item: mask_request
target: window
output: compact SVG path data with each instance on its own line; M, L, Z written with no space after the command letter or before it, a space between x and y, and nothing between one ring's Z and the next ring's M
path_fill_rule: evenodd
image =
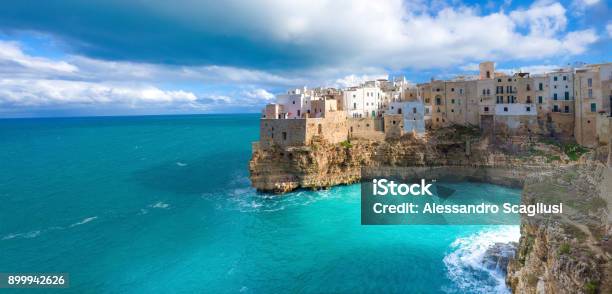
M553 112L559 112L559 108L558 105L554 105L553 110Z
M484 107L484 111L487 112L489 111L489 107Z
M528 112L532 111L531 110L531 109L528 105L526 108L527 113Z
M455 99L451 99L451 103L454 104L455 104Z
M451 92L454 92L454 88L451 88Z
M490 78L490 71L486 71L486 78Z
M504 107L503 110L504 112L508 112L508 107Z
M454 109L450 109L452 110L450 111L454 113Z
M590 78L586 81L588 81L588 87L592 87L592 79Z
M436 105L441 105L441 99L438 95L438 97L436 97Z
M531 98L532 97L528 96L527 97L526 103L530 103L529 104L533 102L531 102Z
M564 94L564 96L565 100L569 100L569 93L567 90Z
M301 115L301 110L297 110L297 116L300 117Z
M417 109L415 108L413 108L413 113L416 114L417 113Z
M499 79L498 78L498 82L501 82L503 80Z
M563 76L563 80L566 81L567 80L567 76Z
M542 91L543 89L543 83L539 83L539 88L538 86L539 91Z
M530 86L528 83L526 86L526 91L530 91Z
M542 96L538 96L538 103L541 104L543 103L543 99Z
M291 104L295 104L295 100L291 102L293 103Z
M593 90L592 89L588 89L588 98L593 98Z
M553 80L556 81L558 80L558 77L556 76L554 76Z
M590 108L591 108L591 112L596 112L596 103L591 103Z
M287 138L287 132L282 132L282 136L283 140L286 140Z
M565 106L564 109L565 109L565 113L569 113L570 112L569 107L570 106Z
M463 89L459 89L460 94L463 94Z
M557 93L554 93L553 95L553 99L555 100L559 100L558 99Z

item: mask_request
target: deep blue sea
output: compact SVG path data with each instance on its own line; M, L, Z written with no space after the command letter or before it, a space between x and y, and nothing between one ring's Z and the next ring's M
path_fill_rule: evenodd
M484 252L491 243L518 240L518 226L361 226L359 185L343 186L323 191L300 191L279 197L257 193L249 186L248 169L252 141L258 141L258 114L238 115L164 116L29 119L0 120L0 272L66 272L70 274L70 288L51 292L72 293L292 293L342 292L471 293L506 292L501 272L486 268L482 263ZM521 193L517 190L490 185L465 183L461 188L476 193Z

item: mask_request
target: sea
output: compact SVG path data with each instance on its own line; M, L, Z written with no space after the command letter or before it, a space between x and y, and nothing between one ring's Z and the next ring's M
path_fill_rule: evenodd
M369 293L508 293L502 270L484 262L486 250L495 243L519 241L519 226L400 225L366 226L360 225L360 193L358 185L340 186L321 191L301 190L280 196L256 192L250 185L248 170L252 142L258 140L259 115L255 114L214 115L5 119L0 119L0 273L68 273L69 285L64 289L13 289L12 293ZM493 193L520 194L520 190L486 184L462 183L464 190L485 195Z

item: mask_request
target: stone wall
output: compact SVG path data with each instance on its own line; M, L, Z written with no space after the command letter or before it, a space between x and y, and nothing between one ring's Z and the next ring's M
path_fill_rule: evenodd
M333 143L338 143L347 140L348 136L348 125L345 113L342 111L326 112L326 117L322 118L279 119L260 119L260 148L268 149L275 145L282 147L295 146L305 146L309 145L315 137Z
M609 132L610 122L612 119L612 117L608 117L606 113L601 113L597 115L596 120L596 131L598 144L605 145L610 143L609 136Z
M341 111L336 111L334 112L327 112L324 118L318 118L306 119L306 134L305 139L308 146L313 139L313 138L317 137L333 144L348 140L348 125L345 112Z
M553 134L550 134L558 138L565 139L569 139L574 137L574 113L569 113L551 112L550 117L550 122L547 124L549 128L547 129Z
M384 128L385 138L389 138L394 139L399 138L403 135L404 127L403 116L400 114L390 114L388 115L384 115Z
M367 118L349 118L347 122L349 131L349 138L351 139L364 140L381 141L385 139L384 128L384 123L383 118L376 117L376 118L369 117Z
M496 135L522 136L526 136L540 134L540 130L537 118L537 116L533 115L522 115L504 116L496 115L494 119L495 121L495 131Z
M260 148L267 149L274 145L285 146L301 146L307 144L306 135L306 123L307 119L260 119Z

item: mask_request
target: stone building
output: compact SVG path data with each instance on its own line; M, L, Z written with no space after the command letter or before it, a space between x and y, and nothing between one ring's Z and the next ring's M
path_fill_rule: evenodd
M610 114L610 107L612 99L612 94L609 87L612 74L612 63L604 64L590 65L583 68L576 69L574 77L575 111L575 122L574 135L578 143L585 146L593 147L599 144L598 129L601 136L602 125L608 120L604 118ZM598 128L598 118L600 127Z
M342 90L330 88L298 88L277 96L277 103L267 105L262 111L261 138L261 147L309 145L315 138L337 143L349 139L362 140L383 140L387 138L398 138L407 133L423 133L430 128L443 128L454 124L463 125L479 125L484 134L514 136L548 135L567 140L574 140L583 145L592 147L603 144L610 144L608 134L612 112L612 63L588 65L578 68L563 68L545 74L533 75L521 72L511 75L495 71L495 63L484 62L479 65L479 75L458 77L451 80L433 80L413 86L403 78L374 80Z

